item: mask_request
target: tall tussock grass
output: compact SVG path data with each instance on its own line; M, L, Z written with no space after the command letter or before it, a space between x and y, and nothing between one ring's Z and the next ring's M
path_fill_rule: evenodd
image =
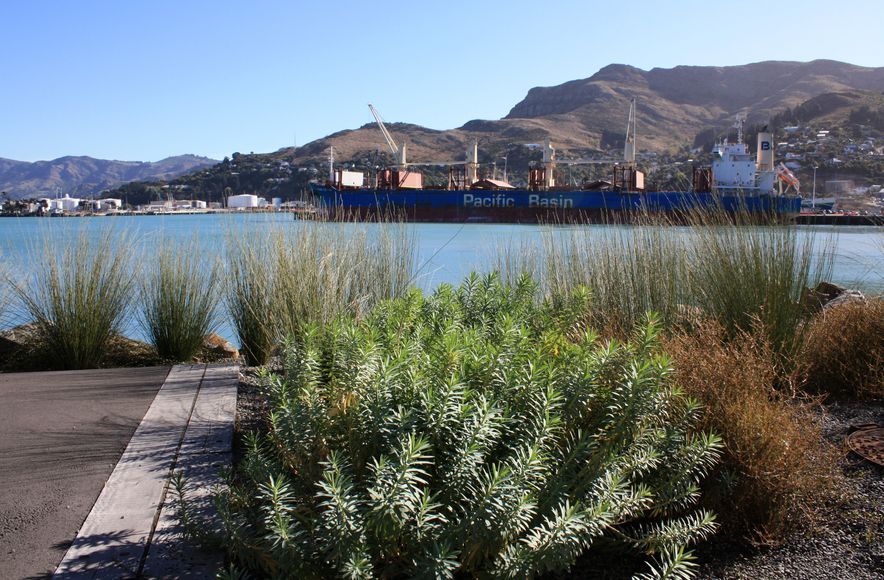
M802 236L794 226L782 225L755 226L705 224L695 228L697 238L689 249L689 283L695 303L708 315L719 321L732 336L750 330L758 323L777 354L796 354L802 339L802 326L807 314L807 307L803 300L806 289L830 278L834 254L832 242L809 232Z
M5 329L7 324L7 315L11 300L11 294L12 280L6 264L2 262L3 257L0 253L0 330Z
M427 298L416 289L400 299L381 302L362 321L349 314L331 323L303 326L285 348L285 374L268 379L270 432L251 436L236 484L218 497L230 559L257 575L294 578L451 577L528 578L547 572L567 571L577 557L603 542L633 557L656 559L649 577L686 577L693 565L687 547L714 532L713 514L696 508L704 475L715 463L721 446L716 435L697 429L701 408L672 382L668 359L658 351L658 326L651 320L633 331L628 342L601 342L595 333L574 327L551 301L538 304L533 281L526 277L504 286L495 275L471 276L458 289L443 285ZM577 293L570 302L586 302L586 294Z
M762 543L779 543L791 532L813 522L817 509L831 497L837 479L835 451L824 441L811 402L790 396L789 391L797 391L795 373L785 368L765 332L742 332L731 338L720 323L708 321L689 332L680 332L664 340L665 351L671 356L677 383L704 406L703 427L721 433L724 444L724 457L719 470L706 486L708 505L719 513L726 532L745 536Z
M539 278L544 295L564 294L584 286L593 296L591 317L597 327L618 336L640 320L648 310L657 312L666 327L684 325L708 315L719 321L731 335L754 328L758 320L777 352L796 351L806 310L801 301L805 290L830 276L835 246L830 241L788 225L751 226L750 217L694 211L679 217L677 222L668 222L659 217L637 215L634 224L544 230L540 246L511 245L500 248L497 266L507 280L527 271Z
M226 252L226 276L227 286L225 295L228 312L239 341L240 349L246 363L250 365L262 365L267 362L275 345L277 334L277 321L273 312L275 290L274 286L275 282L273 255L268 236L233 238L229 236Z
M414 243L410 229L405 224L383 223L349 224L302 222L291 228L275 228L258 236L240 237L231 234L228 241L228 307L247 360L252 364L264 364L276 344L286 337L298 332L305 324L330 321L346 312L360 317L377 302L402 295L412 282L414 271Z
M141 307L139 313L139 321L148 339L161 357L169 360L184 361L191 360L202 348L204 337L215 329L217 322L221 272L218 262L201 254L199 246L193 241L189 244L175 245L165 242L153 257L154 261L148 265L141 279Z
M130 238L108 228L97 237L90 237L85 232L63 239L58 236L48 236L33 257L34 267L32 275L14 285L14 290L25 311L33 321L41 350L47 363L62 369L96 368L100 365L130 308L134 285L130 262L134 246Z
M667 327L677 319L679 307L685 300L685 267L682 242L677 230L648 225L644 226L601 226L584 228L548 229L542 232L540 246L521 245L517 247L505 247L498 253L497 266L506 280L516 279L525 271L539 279L543 295L550 297L569 294L579 288L585 288L592 294L591 319L594 326L614 335L623 336L651 310L656 313Z

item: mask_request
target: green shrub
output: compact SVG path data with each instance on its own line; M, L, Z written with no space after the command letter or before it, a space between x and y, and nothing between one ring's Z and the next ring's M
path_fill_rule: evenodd
M200 254L198 245L192 244L180 246L164 245L154 257L154 262L148 265L141 281L141 307L139 318L145 333L162 358L177 361L187 361L200 351L205 336L214 330L217 320L217 305L220 299L219 287L220 279L218 263Z
M496 276L471 276L457 289L444 285L428 298L415 290L402 298L381 303L362 322L347 316L329 324L305 326L285 347L285 375L268 380L270 433L251 436L234 486L218 498L230 557L260 575L279 577L452 577L455 573L516 578L569 568L576 558L598 542L613 543L633 554L658 554L656 573L689 571L691 562L685 546L710 534L715 526L711 513L696 509L700 480L719 455L719 438L694 429L701 408L672 384L668 360L657 351L657 325L652 321L637 329L630 343L600 343L594 334L573 323L571 314L586 311L587 293L578 291L556 302L537 303L534 283L525 276L511 286L502 285Z
M15 292L35 324L40 348L48 363L63 369L95 368L100 365L131 304L133 280L129 266L134 246L126 236L117 234L110 228L94 239L83 233L72 239L48 238L39 253L32 276L15 285Z

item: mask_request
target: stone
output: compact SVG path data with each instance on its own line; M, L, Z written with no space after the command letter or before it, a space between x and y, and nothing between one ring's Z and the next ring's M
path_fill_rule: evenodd
M209 333L204 339L203 345L204 351L214 359L235 359L239 358L239 350L229 342L215 333Z
M27 349L33 348L36 343L37 335L36 325L32 323L26 323L0 333L0 360L4 360L8 357Z
M854 302L866 302L866 297L862 292L855 290L847 290L838 296L827 302L821 307L825 311L843 304Z
M842 303L856 301L865 301L865 296L860 292L856 290L851 290L833 283L824 281L819 283L814 289L807 288L804 293L803 301L806 306L813 311L825 310Z

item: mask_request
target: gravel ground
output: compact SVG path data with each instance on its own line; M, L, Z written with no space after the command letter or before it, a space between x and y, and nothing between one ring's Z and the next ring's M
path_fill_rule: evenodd
M874 423L884 426L884 403L834 403L826 406L827 411L822 420L824 434L834 444L843 449L844 501L825 510L813 532L791 538L786 544L773 548L753 548L745 543L720 537L696 548L699 565L696 577L714 579L884 579L884 470L849 451L844 440L855 426ZM236 424L238 434L266 428L264 403L255 368L243 367L241 377ZM636 573L647 572L647 567L620 557L597 557L591 562L579 561L571 574L555 578L628 578ZM242 450L241 444L235 443L235 461Z
M845 439L855 426L873 423L884 425L884 404L827 404L827 412L823 417L823 430L826 437L844 451L842 465L845 487L845 501L825 510L814 532L792 538L786 544L773 548L754 550L720 539L696 550L704 561L697 577L715 579L749 578L782 579L788 578L815 579L884 579L884 469L861 458L847 449Z

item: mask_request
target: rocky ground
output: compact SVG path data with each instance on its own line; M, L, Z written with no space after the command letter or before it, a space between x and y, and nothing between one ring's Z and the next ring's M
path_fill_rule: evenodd
M696 577L714 579L811 579L832 580L845 578L856 579L884 579L884 469L861 458L846 447L845 438L858 425L875 424L884 425L884 402L874 403L834 403L826 405L822 418L824 435L835 445L843 450L842 461L844 488L841 500L825 508L812 530L793 536L781 545L774 547L757 547L737 538L718 537L695 549L698 566ZM265 429L265 407L256 368L242 368L237 414L237 433ZM592 561L580 560L571 573L555 578L629 578L638 573L648 572L647 567L623 556L594 554Z

